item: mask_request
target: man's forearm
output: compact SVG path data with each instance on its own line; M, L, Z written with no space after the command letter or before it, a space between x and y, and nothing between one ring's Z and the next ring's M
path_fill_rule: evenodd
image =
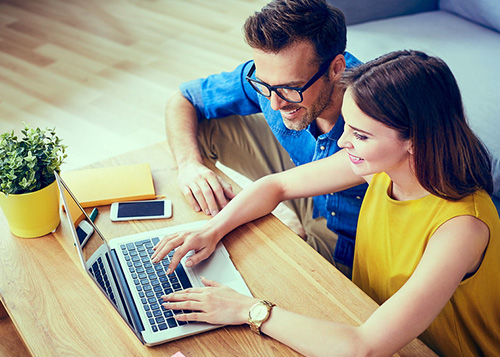
M178 165L186 164L195 162L203 164L203 160L199 149L197 136L198 126L198 122L195 107L178 91L172 95L168 101L166 111L166 129L168 142L174 157Z

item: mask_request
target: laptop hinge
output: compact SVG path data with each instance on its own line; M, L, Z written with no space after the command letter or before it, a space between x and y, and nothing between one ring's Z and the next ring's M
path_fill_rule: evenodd
M141 332L145 330L140 318L137 308L135 304L128 285L126 281L124 273L118 259L115 249L110 249L110 260L116 274L116 279L115 279L118 283L121 291L120 294L123 292L123 296L122 300L125 302L127 309L127 319L132 322L133 329L137 336L141 341L144 345ZM128 315L130 311L130 316Z

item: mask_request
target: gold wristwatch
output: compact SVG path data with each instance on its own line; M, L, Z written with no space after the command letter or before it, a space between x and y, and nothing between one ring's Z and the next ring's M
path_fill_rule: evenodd
M252 306L249 310L249 317L248 322L252 331L260 335L260 328L263 323L269 318L272 309L275 304L266 300L261 300Z

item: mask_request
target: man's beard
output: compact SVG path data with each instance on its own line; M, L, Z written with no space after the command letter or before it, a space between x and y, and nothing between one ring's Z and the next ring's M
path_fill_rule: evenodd
M334 86L330 85L330 81L326 78L325 83L328 90L323 90L317 100L313 103L309 109L300 106L300 104L290 104L280 109L284 111L290 111L296 109L301 108L306 111L301 119L297 121L289 121L282 116L283 122L286 127L291 130L299 131L304 129L308 127L312 122L318 118L323 111L327 108L330 102L334 88Z

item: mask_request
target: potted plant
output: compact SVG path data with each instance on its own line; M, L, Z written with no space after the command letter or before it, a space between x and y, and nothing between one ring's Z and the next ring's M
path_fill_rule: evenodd
M65 154L66 146L61 144L61 140L56 134L54 129L33 129L25 124L25 128L21 131L23 135L20 139L12 131L0 135L0 205L7 219L11 232L19 237L27 238L43 236L55 230L60 223L59 206L59 193L55 180L54 171L60 172L60 167L67 155Z

